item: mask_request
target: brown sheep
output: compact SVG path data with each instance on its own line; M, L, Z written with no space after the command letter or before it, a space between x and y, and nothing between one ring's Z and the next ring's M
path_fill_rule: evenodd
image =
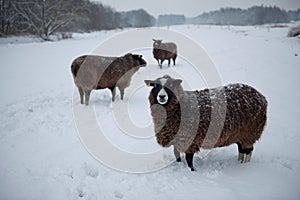
M121 57L108 57L92 55L86 55L76 58L73 62L71 66L71 70L73 75L74 81L79 91L81 104L85 103L87 106L89 103L89 99L91 91L94 90L109 88L112 94L112 102L115 98L116 87L118 87L120 91L121 95L121 99L123 100L124 92L125 88L129 87L132 75L142 66L144 66L148 63L142 58L142 55L138 55L129 53Z
M154 43L153 44L153 55L154 57L157 61L160 68L162 68L162 64L164 60L168 60L168 68L170 65L170 59L174 60L173 61L174 67L175 65L175 61L177 57L177 46L176 44L171 42L167 43L162 43L162 40L157 40L153 39ZM160 63L159 61L160 59Z
M186 153L186 160L192 171L194 171L193 162L193 157L195 152L199 151L199 148L209 149L219 147L227 146L236 143L238 146L238 160L242 162L249 162L253 149L253 144L260 138L266 123L267 117L267 101L263 95L253 88L244 84L232 84L222 87L197 91L184 91L181 85L182 80L178 79L174 79L167 75L155 80L145 80L146 85L153 87L150 93L149 98L151 109L151 113L154 123L156 139L159 144L164 147L174 146L174 153L178 162L181 162L180 152Z

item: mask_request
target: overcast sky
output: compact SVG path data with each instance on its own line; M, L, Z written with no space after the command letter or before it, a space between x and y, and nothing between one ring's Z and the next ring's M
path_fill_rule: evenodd
M198 15L206 11L216 10L222 7L235 7L246 8L250 7L254 5L262 5L260 4L269 5L276 5L287 10L294 10L300 7L300 0L93 0L95 1L99 1L114 8L118 11L125 11L142 8L149 12L152 15L156 17L160 14L183 14L188 17L193 17Z

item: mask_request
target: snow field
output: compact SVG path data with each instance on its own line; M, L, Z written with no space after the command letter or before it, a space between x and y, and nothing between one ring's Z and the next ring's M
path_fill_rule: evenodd
M299 199L300 171L299 137L300 95L298 91L300 76L300 55L300 39L285 37L289 28L271 28L269 32L265 27L229 27L197 26L171 26L169 29L185 34L205 48L216 65L224 83L242 82L253 86L263 93L269 102L267 126L260 141L255 144L251 163L241 164L237 162L237 149L236 145L212 150L206 157L200 154L194 158L194 165L197 171L192 173L185 163L174 163L159 171L143 174L130 174L117 171L107 167L93 159L80 142L73 119L72 100L74 85L70 69L70 65L73 59L80 55L89 53L101 42L118 31L99 32L88 34L75 34L73 39L55 42L38 42L20 38L16 41L12 39L1 39L0 44L1 66L2 68L0 90L2 94L0 109L0 199L142 199L226 199ZM131 85L136 84L140 85L136 91L125 90L125 98L123 102L116 96L116 102L112 104L109 90L102 90L95 92L90 104L95 107L95 112L99 122L106 124L106 136L116 145L129 151L149 152L160 148L153 137L146 141L136 141L120 132L113 115L119 114L114 109L125 104L131 119L138 127L148 127L150 136L152 126L147 99L150 88L143 87L143 83L137 83L147 75L151 78L169 73L177 73L184 77L192 88L200 89L206 86L204 80L193 72L191 67L180 57L176 66L166 69L161 70L151 65L139 71L134 75ZM149 50L145 50L143 54L148 64L156 64ZM78 92L75 87L75 100L75 104L79 103ZM150 46L153 41L149 38Z

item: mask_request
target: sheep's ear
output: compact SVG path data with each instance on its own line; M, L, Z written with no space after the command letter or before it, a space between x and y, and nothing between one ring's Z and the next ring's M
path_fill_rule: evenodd
M142 58L144 56L140 54L135 54L137 55L133 55L133 58L137 60Z
M173 82L174 87L175 86L179 86L182 82L182 80L180 79L175 79Z
M145 83L147 87L154 87L155 86L155 82L151 80L144 80Z
M155 39L151 39L155 42L157 41Z
M128 53L124 56L128 57L133 56L131 53Z
M135 59L133 60L139 60L141 57L141 55L140 55L135 54L131 56Z

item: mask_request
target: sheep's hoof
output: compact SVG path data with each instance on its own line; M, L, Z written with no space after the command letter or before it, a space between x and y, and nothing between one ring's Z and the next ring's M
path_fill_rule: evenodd
M238 158L238 162L239 160L242 164L244 161L244 154L243 153L239 153Z
M195 171L195 170L192 166L191 171Z
M244 163L250 162L252 154L252 153L251 151L248 155L247 153L245 158Z
M247 153L245 157L245 154L241 153L239 153L238 160L239 161L242 163L245 163L250 162L252 154L252 153L251 151L248 155Z
M181 157L180 157L176 159L177 162L181 162Z

